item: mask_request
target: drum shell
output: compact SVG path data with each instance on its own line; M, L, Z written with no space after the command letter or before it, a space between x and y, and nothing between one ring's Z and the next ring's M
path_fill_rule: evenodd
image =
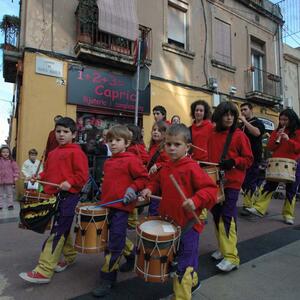
M107 220L108 210L105 208L98 210L92 210L88 208L83 208L89 206L85 203L77 206L75 210L76 216L76 220L75 231L76 235L75 240L74 247L78 252L87 254L94 253L99 253L105 250L107 245L108 235L108 225Z
M266 174L265 176L267 181L281 182L285 182L287 183L291 182L295 182L296 178L296 173L297 163L295 160L284 158L269 158L268 161L266 170Z
M167 281L170 275L169 272L169 265L173 262L176 250L178 246L180 233L180 228L168 219L157 216L158 217L146 217L140 224L136 229L138 237L137 254L135 264L135 270L137 275L142 278L147 282L163 282ZM152 221L150 220L165 221L173 225L176 229L175 233L163 236L159 236L154 234L150 234L145 232L140 229L142 224L147 221Z
M220 184L219 169L217 166L210 166L206 167L203 167L203 169L217 186L217 203L223 202L225 199L225 195L223 186Z

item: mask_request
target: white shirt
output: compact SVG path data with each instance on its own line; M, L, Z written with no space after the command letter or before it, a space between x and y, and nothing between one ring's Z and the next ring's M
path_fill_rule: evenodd
M27 159L23 164L21 169L22 173L25 177L26 178L31 178L36 173L38 166L40 162L41 161L37 160L33 163L30 159ZM41 163L41 166L39 172L40 174L43 170L43 167Z

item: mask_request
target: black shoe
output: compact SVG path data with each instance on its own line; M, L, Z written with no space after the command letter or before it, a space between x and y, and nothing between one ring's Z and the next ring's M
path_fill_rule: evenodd
M103 297L109 294L110 293L112 288L113 288L114 282L107 280L102 280L102 281L99 286L92 291L93 296L96 297Z
M133 258L126 258L126 262L121 265L119 269L120 272L128 272L133 271L134 267L135 259Z
M11 204L9 207L8 205L8 210L13 210L14 208L13 204L12 206Z

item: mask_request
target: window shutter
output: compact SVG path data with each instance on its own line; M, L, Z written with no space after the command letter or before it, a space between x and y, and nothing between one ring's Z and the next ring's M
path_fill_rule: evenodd
M168 8L168 38L183 44L185 45L186 43L186 13L183 11L174 7L169 5Z
M214 52L215 59L228 65L231 65L231 30L230 25L218 19L215 19L215 25L214 42L215 54Z

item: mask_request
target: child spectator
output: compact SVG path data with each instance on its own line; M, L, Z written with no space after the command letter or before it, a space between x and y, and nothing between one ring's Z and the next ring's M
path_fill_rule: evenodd
M13 191L15 183L19 177L19 169L16 163L12 158L10 148L7 146L2 146L0 149L0 211L3 207L5 203L10 211L14 209L13 200Z

